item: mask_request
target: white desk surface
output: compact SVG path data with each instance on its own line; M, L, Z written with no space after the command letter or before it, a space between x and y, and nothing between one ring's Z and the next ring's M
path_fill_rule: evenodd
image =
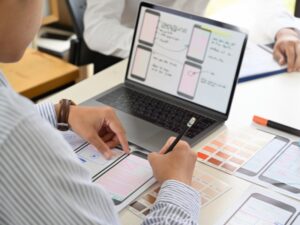
M300 128L300 74L295 73L291 74L284 74L243 83L238 85L235 94L229 119L225 124L228 128L234 124L243 125L250 125L254 114L265 117L272 120L292 125L296 127ZM108 69L61 92L46 99L56 103L62 98L68 98L73 100L78 104L120 83L124 80L127 63L127 59ZM200 225L213 225L218 219L242 194L250 185L250 183L207 166L201 163L203 170L208 172L214 176L219 178L231 185L232 189L205 207L201 210ZM130 225L140 224L141 220L129 211L124 209L120 215L122 223ZM223 128L221 128L209 137L215 136ZM273 130L269 130L274 133L283 134ZM288 137L296 139L295 137L282 134ZM207 141L203 139L202 143ZM194 149L198 149L196 145Z

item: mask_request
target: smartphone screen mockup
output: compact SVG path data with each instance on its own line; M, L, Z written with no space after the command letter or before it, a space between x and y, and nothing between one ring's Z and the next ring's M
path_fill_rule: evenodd
M277 157L273 163L269 165L259 177L259 179L269 183L280 188L284 189L293 193L300 194L300 144L297 142L293 142Z
M152 11L147 9L145 12L144 16L141 30L139 38L139 42L146 45L153 46L154 43L160 18L160 14L157 12Z
M195 95L197 88L200 76L201 70L201 66L189 62L185 62L185 64L184 64L181 77L177 92L178 94L190 99L193 99Z
M272 140L262 149L255 154L244 166L239 169L238 170L239 173L242 173L249 176L255 176L275 157L289 142L289 140L285 138L277 136Z
M247 199L231 217L227 220L226 225L242 225L265 224L269 224L276 225L274 224L286 225L295 213L296 209L293 207L284 203L263 195L258 193L254 193Z
M300 225L300 212L296 217L291 224L292 225Z
M144 153L138 151L134 151L111 168L97 179L94 182L101 185L103 187L108 191L115 204L115 205L119 205L148 181L153 177L152 169L147 159L147 155Z
M125 153L121 150L116 148L112 149L113 155L112 159L107 160L93 145L89 144L81 148L76 152L77 156L82 164L89 172L92 177L93 177L100 173L107 168L113 163L121 158Z
M147 76L148 69L152 53L151 49L138 45L140 46L137 46L135 56L134 58L134 62L131 74L132 77L141 81L145 81Z
M189 46L187 54L187 58L194 61L201 63L203 63L205 58L211 34L211 31L205 29L200 26L196 25L195 25L193 29L192 35L191 37Z

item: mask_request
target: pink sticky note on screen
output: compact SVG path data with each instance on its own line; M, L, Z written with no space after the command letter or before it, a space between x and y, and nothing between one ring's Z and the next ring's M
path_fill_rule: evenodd
M193 98L197 87L200 74L201 71L200 68L192 66L188 64L185 64L183 70L181 79L180 84L178 90L178 92L187 96L188 97Z
M132 72L132 76L133 75L142 80L145 80L146 78L149 62L151 57L151 53L150 50L145 49L138 46L136 50Z
M191 40L188 52L188 56L196 60L197 61L201 62L204 60L209 41L210 36L210 32L206 30L204 30L198 27L195 27L193 31Z
M159 15L156 15L145 11L143 23L141 30L140 36L140 40L153 45L155 37L158 24L159 20Z

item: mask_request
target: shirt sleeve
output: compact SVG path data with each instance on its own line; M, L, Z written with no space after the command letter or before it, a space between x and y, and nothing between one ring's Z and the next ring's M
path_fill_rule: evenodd
M130 50L131 43L133 36L133 29L126 27L121 24L121 18L125 5L125 0L88 0L86 12L84 18L85 31L84 32L84 37L87 44L90 49L94 50L106 55L113 55L119 57L124 58L128 57Z
M263 11L261 14L261 18L259 18L258 17L256 26L258 27L260 33L264 36L264 40L268 40L268 42L272 42L275 41L275 38L278 31L284 28L300 29L300 24L293 15L290 14L285 6L283 1L281 0L266 0L264 1L260 1L259 3L260 7Z
M47 120L53 127L57 127L57 118L54 104L49 102L42 102L44 103L40 103L36 104L36 108L41 116L43 118Z
M59 132L52 127L36 113L33 104L29 101L22 101L15 96L15 99L11 99L9 104L17 104L3 111L6 116L0 118L0 126L6 117L13 116L15 120L5 120L5 127L10 127L0 134L0 169L1 184L0 201L0 220L6 224L22 225L27 224L52 224L61 225L68 224L79 225L83 224L96 225L104 224L111 225L116 225L120 224L115 208L109 194L99 185L92 183L89 173L80 163L74 152ZM142 224L196 224L199 214L199 194L189 187L176 181L168 181L163 184L156 204L150 215Z
M150 213L143 223L143 225L147 225L154 224L158 225L161 224L165 224L178 225L176 224L194 225L198 224L200 212L200 193L188 186L180 182L173 180L169 180L164 183L161 188L156 202Z
M63 138L61 134L38 116L33 108L33 113L29 114L27 113L25 118L17 120L18 122L12 121L15 125L11 129L4 142L0 142L1 189L0 196L0 221L5 224L23 225L28 224L63 225L67 224L80 225L84 224L95 225L107 224L108 225L116 225L120 223L112 201L108 193L100 186L92 183L91 178L87 170L83 168L73 151Z

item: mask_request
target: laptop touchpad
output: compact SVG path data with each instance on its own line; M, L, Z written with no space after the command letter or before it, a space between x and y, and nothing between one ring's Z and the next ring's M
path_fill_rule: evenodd
M163 136L169 136L168 133L169 133L166 129L162 128L159 127L148 122L120 111L117 111L117 114L120 120L126 131L126 134L128 138L128 140L132 142L149 150L159 150L162 146L161 142L162 143L164 144L166 140Z

